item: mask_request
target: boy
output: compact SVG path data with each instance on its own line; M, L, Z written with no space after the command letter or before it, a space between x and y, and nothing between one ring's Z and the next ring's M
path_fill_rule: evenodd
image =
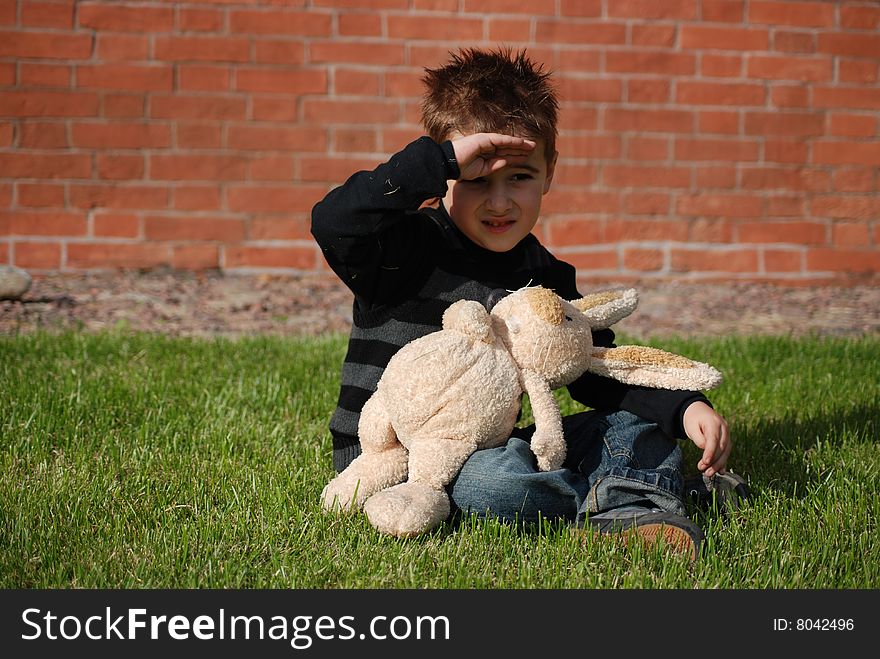
M543 195L549 191L556 166L557 101L548 74L522 52L467 50L454 54L445 66L426 71L422 121L428 135L415 141L371 172L357 172L316 205L312 214L312 231L329 265L354 294L353 325L344 364L338 405L331 422L334 468L341 472L360 452L357 434L358 415L392 355L407 342L439 329L444 309L459 299L477 300L489 308L508 292L529 285L543 285L568 300L579 298L574 267L555 258L531 233L537 221ZM589 373L568 387L571 398L594 409L564 418L568 454L562 470L538 472L527 442L534 428L516 429L507 445L474 453L449 488L450 500L462 511L524 521L560 517L601 533L634 533L651 541L662 536L668 546L696 558L704 535L685 515L680 449L675 438L688 436L703 451L698 467L707 478L724 473L731 446L726 422L699 392L655 390L626 385ZM613 346L612 330L595 332L595 345Z

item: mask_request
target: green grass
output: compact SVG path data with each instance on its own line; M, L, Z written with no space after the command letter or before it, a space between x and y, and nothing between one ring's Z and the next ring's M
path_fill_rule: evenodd
M727 378L711 399L729 421L737 445L730 465L750 478L754 498L731 517L712 512L698 515L711 544L704 559L695 565L659 551L599 541L580 542L561 522L527 527L471 519L416 539L400 540L378 535L361 515L333 516L321 513L317 497L332 474L327 423L335 402L345 338L212 340L180 339L121 333L42 333L0 338L0 587L5 588L756 588L880 588L880 552L876 512L880 498L880 413L880 336L855 339L732 338L705 340L667 340L654 344L717 365ZM695 465L698 452L686 443L687 464ZM560 395L565 410L574 411L572 403Z

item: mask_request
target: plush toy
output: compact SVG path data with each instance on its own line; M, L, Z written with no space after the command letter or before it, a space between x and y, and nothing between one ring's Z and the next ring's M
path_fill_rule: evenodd
M552 391L574 381L588 370L629 384L676 389L703 390L719 385L722 375L711 366L654 348L639 346L593 347L591 330L606 328L630 314L638 303L635 289L597 293L571 302L542 287L525 287L506 296L489 313L479 302L462 300L450 305L443 317L443 329L409 342L393 356L362 412L358 429L362 453L324 488L321 499L325 510L363 509L372 525L384 533L402 537L417 535L438 526L450 513L450 503L444 487L452 481L468 457L476 450L498 446L508 441L520 411L522 395L528 393L536 428L530 444L540 471L559 469L566 455L561 415Z

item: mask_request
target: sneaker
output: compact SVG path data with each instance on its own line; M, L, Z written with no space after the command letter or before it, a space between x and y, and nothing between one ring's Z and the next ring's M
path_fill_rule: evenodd
M673 513L657 510L653 510L648 512L617 517L599 515L588 518L586 526L602 535L615 535L625 540L638 536L650 546L662 540L668 548L695 561L699 558L705 538L701 528L687 518Z
M701 510L709 510L713 504L717 504L719 510L723 513L737 510L742 502L750 498L750 491L746 480L730 470L723 473L718 473L709 478L702 474L697 474L684 479L684 497Z

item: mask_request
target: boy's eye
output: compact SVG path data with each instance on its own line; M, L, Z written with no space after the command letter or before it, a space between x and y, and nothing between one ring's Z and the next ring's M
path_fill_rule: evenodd
M514 175L513 174L512 179L515 181L524 181L529 180L533 178L531 174L525 173L519 173Z

